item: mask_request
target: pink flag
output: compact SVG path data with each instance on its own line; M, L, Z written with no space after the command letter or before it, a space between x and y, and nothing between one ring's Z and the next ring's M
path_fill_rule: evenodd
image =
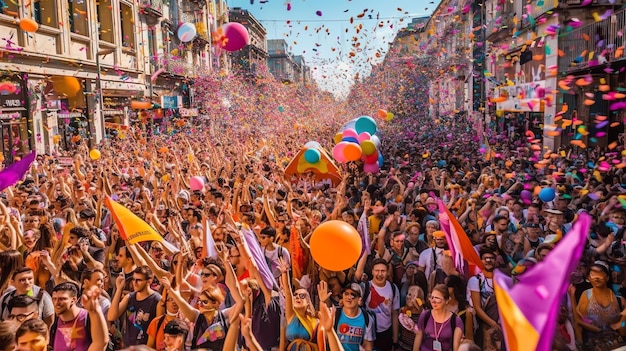
M464 261L467 261L468 265L468 272L470 277L480 272L483 268L482 262L471 242L471 241L454 215L446 207L441 200L438 200L439 210L439 219L442 230L445 232L449 248L452 253L453 260L456 268L461 272L465 272Z

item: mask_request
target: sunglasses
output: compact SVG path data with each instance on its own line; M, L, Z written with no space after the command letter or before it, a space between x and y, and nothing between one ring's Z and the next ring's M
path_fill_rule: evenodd
M217 274L216 274L212 272L202 272L201 275L203 277L208 277L213 276L217 277Z
M302 300L306 299L308 296L308 294L304 293L296 293L298 294L294 294L294 298Z
M359 296L356 293L352 292L347 292L347 291L342 294L345 296L350 296L354 299L355 299Z
M439 297L434 296L430 296L429 299L431 301L437 303L442 303L443 301L443 299Z
M153 246L152 250L156 252L161 252L164 250L161 248L157 248L159 247L154 248Z

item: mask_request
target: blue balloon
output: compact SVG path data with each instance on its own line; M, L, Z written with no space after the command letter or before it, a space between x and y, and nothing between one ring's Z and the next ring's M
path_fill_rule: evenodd
M556 194L554 189L550 187L545 187L540 190L540 191L538 195L539 199L543 201L544 202L549 202L553 200L554 200Z
M379 167L383 167L382 166L384 162L384 159L382 153L383 152L379 152L378 161L377 160Z
M342 141L356 143L358 144L359 142L357 138L351 137L346 137L342 139Z
M308 148L304 153L304 157L307 162L311 164L315 164L320 161L321 156L320 152L316 149L312 148Z
M377 126L375 121L372 117L366 116L362 116L357 119L357 120L355 124L355 129L358 134L362 133L363 132L367 132L371 135L375 134L377 130Z

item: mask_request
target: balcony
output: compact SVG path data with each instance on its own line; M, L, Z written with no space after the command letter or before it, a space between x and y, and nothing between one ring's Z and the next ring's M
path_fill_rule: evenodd
M537 18L542 15L551 10L557 8L559 4L559 0L544 0L542 1L538 1L532 4L532 10L530 14L530 15L533 19Z
M139 5L140 9L140 13L144 14L147 16L151 16L159 18L163 16L163 0L140 0Z
M583 69L590 69L597 66L603 67L605 64L625 59L622 54L615 58L615 50L626 45L626 38L620 34L626 23L626 9L617 12L609 18L574 29L560 39L559 48L563 51L564 55L559 58L558 66L560 72L571 72Z

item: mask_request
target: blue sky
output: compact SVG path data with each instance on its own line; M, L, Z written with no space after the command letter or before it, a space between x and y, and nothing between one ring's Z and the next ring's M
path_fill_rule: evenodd
M322 89L331 91L340 96L347 94L357 72L361 77L370 73L371 64L379 63L383 58L389 45L398 29L403 28L415 17L430 16L440 1L420 0L267 0L263 3L259 0L226 0L229 8L238 7L249 10L256 19L260 21L267 30L267 39L285 39L294 55L303 55L312 70L313 77ZM359 46L353 47L356 42Z

